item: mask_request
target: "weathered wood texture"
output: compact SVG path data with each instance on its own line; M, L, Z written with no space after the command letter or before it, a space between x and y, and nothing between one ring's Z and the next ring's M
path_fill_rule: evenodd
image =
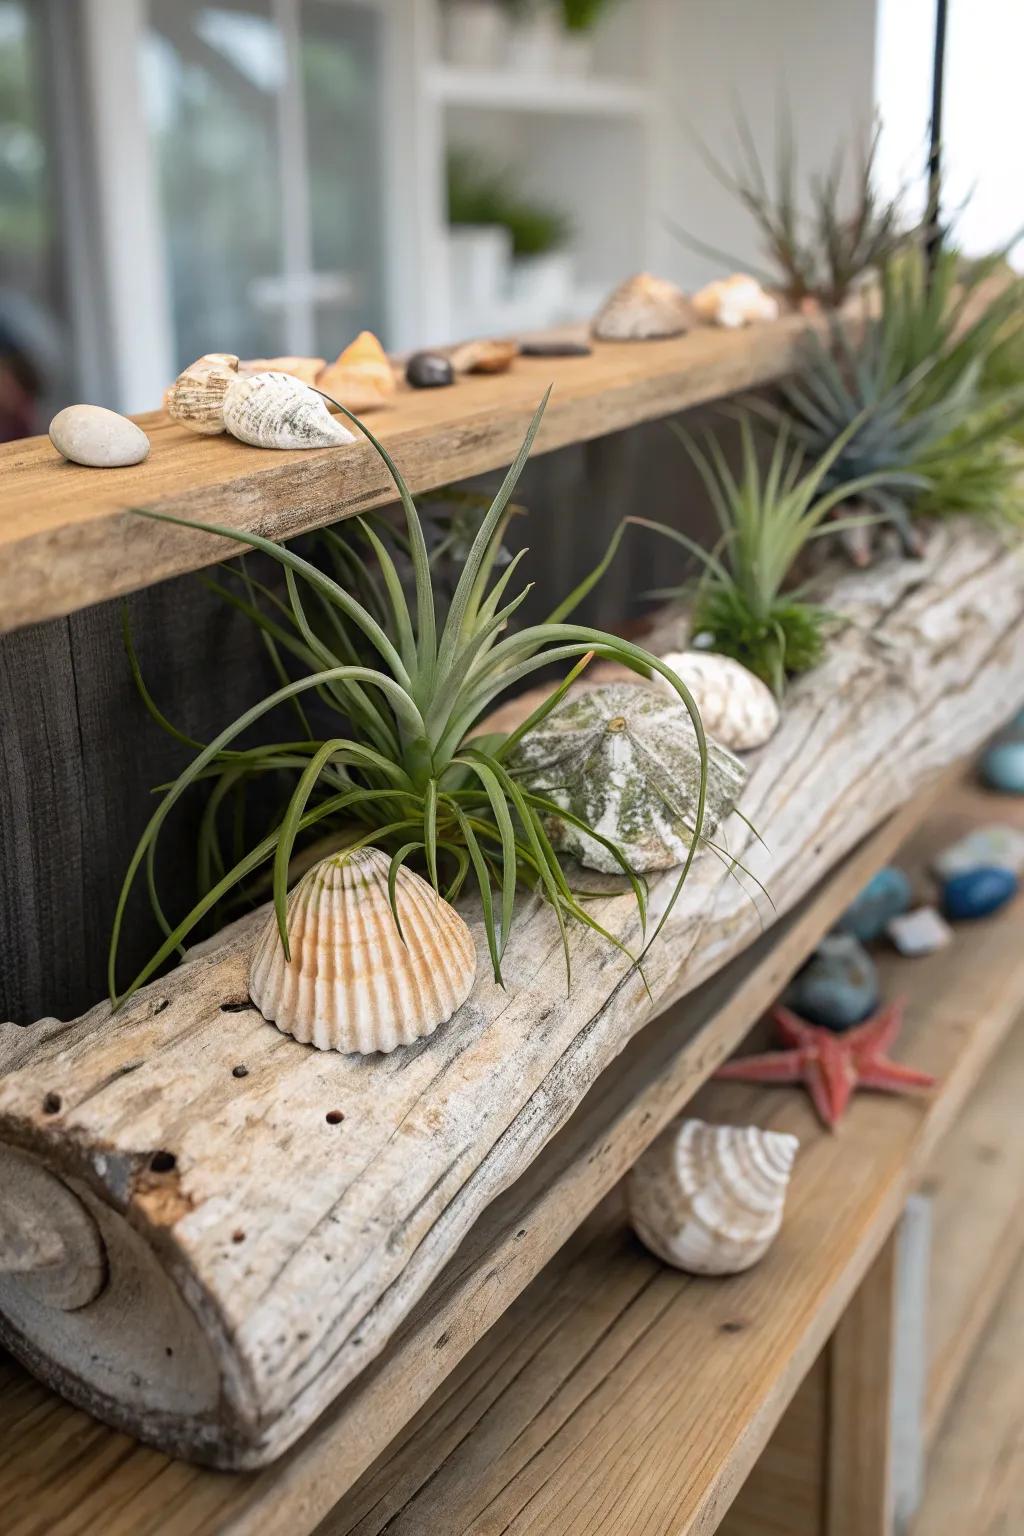
M685 1510L701 1507L692 1529L709 1532L752 1461L786 1398L775 1395L766 1418L759 1392L783 1377L791 1386L803 1368L785 1363L795 1341L822 1340L868 1266L880 1233L897 1220L905 1189L913 1185L1006 1031L1024 993L1014 908L946 954L919 965L888 961L884 984L912 988L908 1035L899 1052L944 1076L941 1092L930 1104L859 1096L839 1137L823 1136L801 1094L720 1084L705 1089L694 1108L714 1117L778 1125L803 1137L781 1241L752 1275L720 1283L690 1281L653 1267L686 1294L672 1300L671 1321L686 1331L683 1349L661 1349L650 1368L668 1376L672 1394L692 1388L699 1406L680 1419L662 1411L649 1441L647 1517L678 1511L674 1492L685 1485ZM13 1536L257 1536L306 1536L335 1502L364 1431L372 1442L380 1420L380 1401L362 1383L276 1466L254 1474L223 1474L175 1462L87 1419L11 1366L0 1377L0 1487ZM525 1377L511 1368L536 1306L551 1309L587 1238L571 1242L435 1396L435 1400L323 1526L330 1533L343 1518L356 1525L374 1510L382 1524L397 1508L429 1516L434 1476L445 1471L450 1441L434 1435L458 1414L469 1431L482 1413L491 1425L503 1411L485 1384L497 1368L500 1392L538 1391L527 1377L539 1371L549 1393L562 1377L546 1375L557 1340L521 1356ZM395 1428L404 1422L430 1355L446 1351L448 1327L485 1325L489 1290L500 1290L545 1214L535 1198L518 1206L510 1189L473 1232L502 1214L507 1242L481 1263L478 1289L460 1294L458 1265L435 1314L424 1319L422 1347L404 1354L382 1383ZM614 1103L619 1080L623 1107L634 1100L657 1120L661 1065L672 1071L671 1032L681 1027L681 1005L637 1037L600 1085ZM811 1458L821 1459L826 1414L819 1413L812 1439L779 1437L784 1481L799 1492L800 1524L786 1526L781 1484L770 1502L784 1536L815 1535ZM907 856L918 868L964 819L960 806L974 801L976 819L992 817L981 796L960 792L936 813ZM602 1141L594 1128L578 1134L579 1177L571 1184L554 1171L567 1201L587 1190L585 1166L614 1154L625 1129L611 1119ZM587 1264L569 1301L589 1339L603 1304L606 1269ZM585 1424L572 1442L556 1437L545 1475L561 1447L592 1455L581 1481L601 1475L602 1445L589 1446ZM482 1528L456 1523L482 1488L455 1478L457 1504L429 1532ZM524 1458L507 1426L509 1450L491 1474L498 1485ZM734 1360L720 1322L743 1322L746 1346ZM570 1124L530 1170L536 1182L575 1128ZM630 1425L628 1394L621 1405L611 1385L611 1429ZM753 1536L755 1508L743 1492L733 1511ZM652 1054L646 1093L636 1089L644 1054ZM574 1374L571 1353L559 1356L558 1372ZM651 1523L643 1529L680 1531L685 1525ZM713 1401L713 1421L704 1429L701 1409ZM656 1447L668 1436L672 1453L660 1456ZM832 1288L839 1277L843 1290L833 1309ZM574 1123L585 1126L592 1095ZM754 1472L748 1489L770 1487ZM629 1256L652 1262L630 1241ZM626 1388L643 1373L615 1378ZM609 1476L618 1477L622 1463L611 1460ZM665 1477L666 1503L655 1497Z
M930 1458L925 1499L911 1527L911 1536L1018 1536L1024 1528L1024 1355L1020 1346L1024 1335L1024 1269L1018 1269L979 1347Z
M829 1345L828 1438L824 1536L891 1536L893 1526L892 1469L893 1332L896 1306L897 1240L895 1232L889 1236L838 1323Z
M753 903L710 853L703 855L645 971L656 1005L618 953L583 933L572 934L574 985L567 998L557 933L540 903L524 904L510 949L504 994L481 972L473 996L455 1020L419 1047L382 1061L315 1055L269 1029L245 1000L246 943L242 936L145 991L112 1020L105 1004L70 1026L7 1033L8 1074L0 1089L3 1138L87 1186L105 1218L123 1214L160 1256L169 1279L188 1298L189 1321L208 1343L214 1375L189 1380L189 1396L169 1408L149 1362L120 1356L125 1378L141 1378L125 1407L125 1381L88 1380L90 1310L66 1315L57 1358L47 1364L33 1338L57 1342L53 1328L6 1290L7 1333L15 1348L97 1411L189 1454L250 1466L278 1454L377 1355L488 1202L524 1170L608 1063L657 1008L694 988L752 940L761 921ZM728 829L730 848L750 862L785 912L853 843L953 757L971 747L1024 696L1024 571L1013 552L960 526L939 530L924 561L894 563L837 583L830 600L852 620L818 672L792 690L779 734L753 761L742 808L770 839L771 855L740 826ZM597 904L603 919L634 946L640 941L631 901L616 896ZM651 888L655 918L674 881L669 876ZM61 1095L60 1113L43 1112L48 1092Z
M364 440L336 449L286 453L249 447L226 436L204 437L188 432L161 412L138 418L153 442L150 456L142 465L114 470L89 469L63 462L45 437L0 446L0 630L54 617L216 561L234 551L225 541L137 518L124 509L148 505L282 539L394 500L394 488L375 450ZM738 333L703 327L681 338L645 343L597 344L590 358L519 359L507 375L465 377L449 390L402 390L393 409L376 413L367 421L391 451L415 493L511 463L548 384L554 387L536 447L538 453L591 439L774 380L792 368L812 321L790 316Z
M926 1442L933 1445L967 1365L1011 1276L1019 1266L1024 1245L1024 1027L1022 1019L930 1167L924 1186L933 1196L932 1259L927 1307L929 1354L924 1428Z

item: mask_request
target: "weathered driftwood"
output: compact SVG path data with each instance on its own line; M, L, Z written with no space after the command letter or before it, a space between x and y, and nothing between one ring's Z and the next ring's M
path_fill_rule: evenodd
M508 954L506 992L490 982L479 923L474 927L482 960L476 990L455 1019L418 1046L378 1060L318 1054L275 1032L246 1002L246 929L147 989L113 1019L105 1003L74 1023L2 1028L0 1212L33 1229L41 1267L26 1272L24 1235L0 1279L3 1339L44 1378L98 1415L177 1452L233 1466L262 1464L280 1452L381 1349L484 1206L525 1168L607 1064L653 1012L692 989L748 944L766 920L713 853L705 851L645 969L654 1003L620 953L581 931L572 935L574 982L568 997L557 930L541 903L524 906ZM791 690L778 735L754 757L742 809L767 838L762 848L735 817L726 830L730 848L767 884L779 912L789 909L835 860L939 768L971 748L1024 698L1024 563L990 536L953 525L938 531L922 563L897 562L840 581L829 600L851 620L822 667ZM62 1264L70 1242L106 1265L101 1285L41 1295L36 1277ZM9 1176L30 1159L76 1208L74 1218ZM640 939L631 899L609 896L600 914L633 947ZM655 920L674 883L670 874L651 889Z

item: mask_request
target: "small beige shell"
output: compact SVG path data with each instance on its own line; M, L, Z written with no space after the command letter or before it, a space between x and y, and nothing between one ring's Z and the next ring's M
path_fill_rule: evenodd
M707 733L723 746L735 751L751 750L766 743L777 728L780 716L779 707L771 691L764 682L733 658L711 652L689 651L666 654L661 658L677 675L693 696ZM653 673L651 682L671 694L671 685L659 674Z
M778 301L771 295L752 277L746 274L734 274L728 278L712 282L699 291L693 298L693 306L702 321L728 328L738 328L754 322L770 322L777 319L780 311Z
M695 322L693 307L685 294L672 283L645 273L640 273L624 281L609 295L593 320L591 329L594 336L602 340L643 340L676 336L692 328Z
M238 376L239 358L231 354L207 354L195 361L180 374L167 393L165 403L169 415L191 430L204 434L213 435L224 432L223 409L225 393Z
M237 439L255 446L282 449L307 449L343 444L353 441L353 434L339 422L333 419L323 399L299 380L286 373L272 372L239 376L229 388L224 399L223 416L225 428Z
M268 359L255 359L240 361L239 368L240 373L251 374L272 371L284 373L297 378L310 386L315 385L319 376L327 364L322 357L287 356Z
M402 930L400 935L388 899L389 856L368 846L349 854L336 854L314 865L297 884L288 899L288 925L291 959L286 961L275 916L271 915L253 953L248 984L253 1002L282 1032L319 1049L361 1053L388 1052L427 1035L452 1016L469 995L475 977L476 953L471 931L456 911L415 873L402 866L396 879L395 898Z
M397 389L397 380L389 359L377 337L369 331L363 331L339 355L335 362L325 367L315 381L318 388L355 414L389 404Z
M477 373L482 374L502 373L509 369L520 351L519 342L508 340L481 340L465 342L451 350L449 358L455 374Z
M714 1126L691 1118L671 1123L629 1172L627 1187L630 1220L642 1243L667 1263L696 1275L723 1275L745 1271L764 1256L780 1229L788 1184L799 1143L795 1136L751 1127Z

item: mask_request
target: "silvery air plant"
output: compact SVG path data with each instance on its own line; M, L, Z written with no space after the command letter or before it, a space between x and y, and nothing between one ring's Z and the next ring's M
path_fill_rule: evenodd
M525 549L496 572L512 494L540 424L545 398L469 549L446 611L438 613L427 544L413 499L387 450L350 412L342 411L370 440L394 479L404 516L394 549L409 578L404 585L381 520L359 519L360 554L351 538L332 542L344 582L282 544L235 530L146 510L144 515L203 529L255 548L283 567L285 597L239 572L233 601L259 625L281 679L280 687L224 727L164 791L131 859L118 903L110 952L110 991L116 1006L162 967L210 910L265 866L272 866L273 917L255 946L250 975L252 1000L284 1031L324 1049L385 1051L429 1033L458 1009L472 986L477 958L469 929L451 904L465 887L475 888L493 975L500 984L518 891L529 888L547 899L559 926L569 968L568 924L580 923L622 948L574 891L554 851L570 830L624 875L646 924L646 884L616 840L615 827L589 825L551 787L537 788L517 765L517 749L557 710L592 654L665 679L688 737L685 823L677 850L681 871L660 922L664 922L691 866L705 823L709 755L698 711L687 688L663 661L613 634L567 620L606 569L618 544L620 528L601 563L543 622L515 630L510 624L530 587L510 594ZM155 878L157 842L181 796L200 781L210 789L200 840L200 898L180 921L164 918ZM217 833L218 807L254 782L283 773L292 788L271 830L227 859ZM165 937L154 955L120 995L117 988L117 951L126 905L141 871ZM499 696L558 662L570 666L559 687L511 734L471 735ZM236 742L282 704L300 721L295 739L239 749ZM332 851L288 890L293 852L325 833ZM313 698L338 729L313 728L302 705ZM137 681L152 712L166 725L146 691L132 656Z

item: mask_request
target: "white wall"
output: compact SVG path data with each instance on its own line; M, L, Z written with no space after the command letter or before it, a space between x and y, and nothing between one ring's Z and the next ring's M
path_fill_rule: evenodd
M665 216L736 257L738 264L754 264L758 245L748 218L703 163L687 132L688 125L722 158L729 158L735 140L734 125L737 105L749 121L768 167L772 165L777 106L789 103L801 167L806 171L825 167L839 142L849 140L854 131L871 129L876 0L669 0L665 4L664 86L676 120L660 170L661 196ZM688 288L721 274L721 264L690 253L663 228L659 238L655 267Z

